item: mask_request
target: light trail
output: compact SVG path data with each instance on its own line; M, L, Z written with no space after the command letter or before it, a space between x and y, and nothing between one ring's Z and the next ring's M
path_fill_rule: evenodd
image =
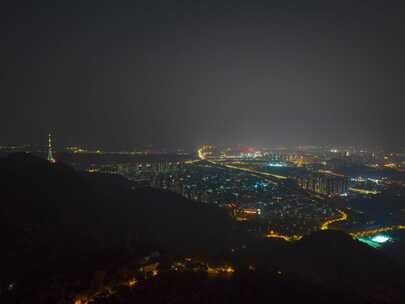
M197 152L198 156L201 160L205 160L213 164L220 166L226 167L226 168L238 170L254 174L258 174L260 175L267 176L283 180L287 179L287 177L283 176L260 171L247 168L240 167L232 165L226 164L221 164L212 160L208 159L203 151L203 148L199 148Z
M201 149L198 149L197 154L198 152L198 158L199 156L200 160L204 160L214 165L218 165L217 163L211 160L206 157L204 151L203 153L203 148L199 148Z
M290 235L284 234L270 230L268 234L265 236L268 238L278 238L282 239L286 241L297 241L303 238L303 235L293 234L295 235ZM348 219L348 215L344 212L338 209L337 208L337 212L341 215L337 218L336 218L326 221L321 225L320 230L328 230L330 225L335 222L344 221Z
M338 209L336 211L341 215L337 218L325 221L321 226L320 229L323 230L328 230L330 225L336 222L345 221L348 219L348 215L344 212Z
M378 228L360 231L348 233L352 238L356 238L367 237L376 234L389 231L401 230L405 230L405 225L394 225L392 226L380 227ZM284 234L270 230L270 232L265 236L268 238L277 238L282 239L286 241L297 241L302 239L303 235L290 235ZM340 213L340 217L333 219L327 221L322 224L320 230L328 230L330 225L333 223L348 220L348 215L344 212L338 209L337 211Z
M197 159L193 160L188 160L183 163L185 164L192 164L196 163L200 161L200 159Z
M405 230L405 225L394 225L390 226L382 227L371 229L354 232L350 232L349 234L354 238L365 237L369 236L383 232L398 230ZM344 221L348 219L348 215L344 212L338 209L336 210L340 213L340 217L335 219L329 220L323 223L321 227L321 230L325 230L329 229L329 225L330 225L336 222Z
M373 190L369 190L358 188L349 188L350 191L363 194L370 195L376 195L380 192Z
M287 177L279 175L273 174L266 172L259 171L247 168L239 167L231 165L227 165L225 164L224 166L231 169L235 169L238 170L255 174L258 174L284 180L288 178Z
M211 163L211 164L228 168L242 171L250 173L254 175L258 176L262 175L272 177L279 179L287 179L287 177L259 171L247 168L239 167L231 165L220 164L207 158L201 147L197 152L200 160L205 160ZM375 234L388 231L399 230L405 230L405 225L393 225L395 226L382 227L374 229L355 232L348 233L354 238L361 237L369 236ZM290 235L284 234L270 230L270 232L265 236L268 238L276 238L283 239L287 241L296 241L302 239L303 235ZM337 208L337 212L341 215L337 218L331 219L326 221L321 225L320 230L328 230L330 225L334 223L339 222L346 221L348 218L348 214ZM378 194L377 191L366 190L357 188L350 188L350 190L356 192L366 194Z
M391 226L381 227L378 228L367 230L355 232L350 233L351 236L356 238L361 237L371 236L371 235L383 232L398 230L403 230L405 229L405 225L395 225Z
M198 152L198 156L201 160L205 160L206 158L204 153L203 152L203 148L199 148L201 149L198 149L197 154Z
M282 239L286 241L296 241L302 239L303 235L290 235L284 234L270 230L270 232L265 236L268 238L277 238Z

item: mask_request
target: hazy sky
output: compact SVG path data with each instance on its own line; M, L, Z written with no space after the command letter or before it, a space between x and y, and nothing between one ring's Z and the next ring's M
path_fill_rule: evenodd
M405 37L402 26L405 14L399 6L401 1L211 1L148 1L32 1L31 7L20 1L1 4L0 93L0 143L44 143L49 129L55 134L57 144L89 144L111 149L150 143L174 146L193 146L200 143L289 144L359 144L405 145L405 103L404 99Z

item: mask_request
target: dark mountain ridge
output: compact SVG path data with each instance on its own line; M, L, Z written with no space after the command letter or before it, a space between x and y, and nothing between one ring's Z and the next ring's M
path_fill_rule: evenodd
M265 275L278 271L293 278L305 286L313 284L331 292L340 291L346 294L360 295L373 301L395 303L403 297L403 271L397 263L376 250L356 241L342 232L330 231L315 233L293 244L254 237L219 208L205 204L193 202L173 193L149 188L133 189L133 184L123 177L79 172L62 163L51 164L44 160L24 153L19 153L0 160L1 203L0 208L0 235L3 246L0 255L0 282L3 291L11 282L21 282L22 286L34 278L40 281L56 274L65 276L94 271L102 267L111 267L124 256L142 257L157 249L163 256L172 257L188 255L230 261L242 269L244 265L254 264L264 274L250 280L262 280ZM240 248L236 253L231 253L231 248ZM295 291L297 286L293 285L290 290Z

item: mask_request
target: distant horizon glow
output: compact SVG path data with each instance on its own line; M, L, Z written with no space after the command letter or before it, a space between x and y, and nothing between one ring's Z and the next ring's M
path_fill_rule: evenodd
M3 77L1 96L4 101L0 117L0 138L3 143L42 143L44 135L51 131L56 140L55 148L73 144L112 150L129 149L136 146L195 147L203 143L222 144L240 143L240 147L281 146L299 145L307 148L315 145L327 145L329 152L337 157L351 157L352 151L345 147L403 149L404 112L403 87L405 58L402 54L405 36L398 25L404 22L399 10L380 1L375 3L356 1L356 5L346 5L336 1L326 1L321 5L312 1L299 1L298 5L277 1L234 1L230 7L220 1L196 2L161 1L158 6L150 1L128 1L124 8L112 1L96 7L92 1L82 1L79 7L66 0L43 9L42 5L31 5L22 9L19 1L6 1L3 10L1 33L5 42L0 49L1 66L7 77ZM21 74L25 83L21 87Z

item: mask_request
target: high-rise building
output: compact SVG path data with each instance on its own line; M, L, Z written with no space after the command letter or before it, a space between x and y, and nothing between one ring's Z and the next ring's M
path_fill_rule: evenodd
M326 174L314 173L310 175L305 177L299 177L298 182L299 186L306 190L313 192L329 195L340 195L348 192L348 179L344 176L333 174Z
M48 153L47 160L51 163L55 163L56 161L53 156L52 147L52 140L51 135L49 132L48 139Z

